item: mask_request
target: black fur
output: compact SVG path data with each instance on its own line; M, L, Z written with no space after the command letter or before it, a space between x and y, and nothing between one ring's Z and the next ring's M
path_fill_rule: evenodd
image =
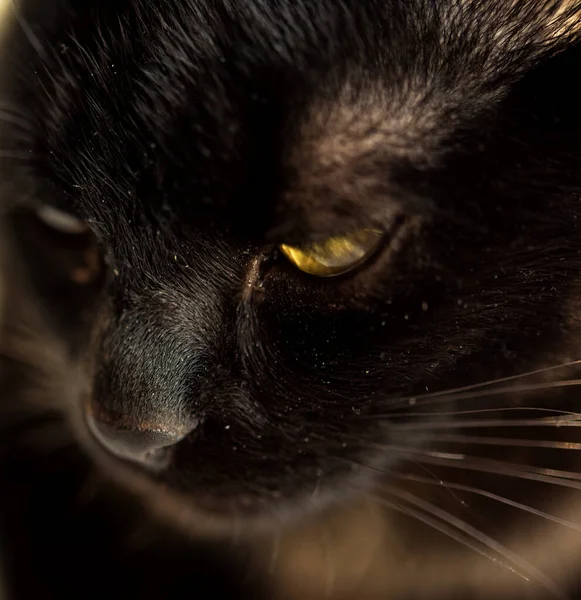
M0 121L0 192L11 211L48 202L73 213L91 225L109 274L87 297L65 287L34 292L42 309L52 315L47 336L66 341L59 385L67 387L69 369L83 372L87 388L53 401L82 447L105 474L184 534L227 534L240 529L247 540L270 532L382 488L390 474L426 474L414 462L429 453L461 453L488 459L508 459L502 448L443 441L437 427L467 416L431 415L432 429L405 429L423 403L408 398L561 364L578 358L579 308L581 154L578 32L581 8L575 1L440 0L146 1L24 0L17 4L2 50ZM277 244L315 240L365 227L386 227L396 213L400 224L375 257L353 274L324 281L300 274L277 251ZM168 467L154 473L110 456L88 431L86 413L113 424L137 428L157 427L190 432L172 451ZM445 412L499 408L490 418L538 418L537 408L576 410L575 394L557 390L539 395L515 393L461 401L447 395L433 410ZM2 483L11 491L1 507L10 545L21 531L17 472L39 490L46 481L29 466L36 460L9 435ZM453 484L476 486L520 502L538 496L538 506L557 513L554 487L542 493L527 482L457 471L441 454L429 454ZM392 589L396 597L490 597L491 589L476 581L426 590L419 581ZM579 471L572 454L517 449L509 461ZM473 515L461 517L510 547L509 516L492 502L482 523ZM410 527L391 533L421 556L419 573L446 542L422 543ZM62 491L89 468L72 447L63 453ZM110 542L81 521L73 543L105 550ZM94 514L117 536L117 511L110 506ZM536 428L525 435L552 440L570 439L559 429ZM427 486L420 496L450 510L450 499ZM53 256L44 247L21 259L35 266L30 281L39 282L37 256ZM7 546L19 573L29 549ZM6 323L14 323L25 304L7 302ZM526 588L544 598L552 586L537 579ZM568 570L547 573L562 586L573 586ZM8 377L3 405L19 402ZM73 304L59 318L60 290ZM55 598L69 597L53 572ZM57 514L74 528L68 508L60 503ZM17 344L19 333L8 330L0 342ZM72 328L66 316L84 314L83 324ZM21 221L6 225L22 239ZM7 415L1 427L21 432ZM131 568L150 575L146 561ZM47 503L38 518L57 509ZM31 522L30 535L46 526ZM501 426L494 437L509 437Z

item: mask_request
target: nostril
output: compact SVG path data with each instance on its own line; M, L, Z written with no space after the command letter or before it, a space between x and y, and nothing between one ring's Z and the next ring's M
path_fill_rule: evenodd
M101 444L112 453L122 458L142 463L152 467L162 467L169 457L169 449L185 437L183 433L174 432L155 428L142 429L117 427L111 424L89 418L89 425L94 435Z

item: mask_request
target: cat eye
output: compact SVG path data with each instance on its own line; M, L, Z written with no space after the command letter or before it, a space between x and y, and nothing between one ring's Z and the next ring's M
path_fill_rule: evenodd
M37 215L40 219L46 225L59 232L70 235L74 235L83 234L88 232L88 228L85 222L77 218L70 214L50 205L43 205L37 209Z
M280 249L287 259L303 272L319 277L331 277L344 274L358 267L373 255L383 240L384 232L373 229L362 229L350 234L328 238L320 242L305 244L298 246L293 246L281 244Z

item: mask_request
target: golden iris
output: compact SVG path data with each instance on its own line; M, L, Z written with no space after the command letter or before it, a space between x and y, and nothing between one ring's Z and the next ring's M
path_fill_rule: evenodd
M330 277L344 274L360 265L373 254L383 239L383 232L372 229L362 229L350 234L328 238L320 242L305 244L298 246L281 245L280 250L298 269L308 274L320 277Z

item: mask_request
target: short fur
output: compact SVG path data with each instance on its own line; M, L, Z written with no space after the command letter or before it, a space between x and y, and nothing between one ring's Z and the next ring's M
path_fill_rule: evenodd
M159 582L177 578L176 598L201 575L189 568L201 536L223 545L221 557L210 564L250 570L254 595L306 598L544 598L575 594L581 558L579 460L556 444L577 442L576 427L521 426L577 410L576 388L555 383L576 376L580 332L581 97L575 76L581 64L579 2L552 0L215 0L101 0L21 0L10 13L0 74L0 196L9 215L7 256L23 261L24 282L8 286L3 346L2 449L2 517L16 598L35 597L21 569L37 566L51 598L77 597L77 583L38 563L50 519L78 550L58 557L109 594L115 574L88 562L126 537L125 509L100 498L77 514L66 502L92 463L129 505L144 506L157 540L173 540L179 549L160 553L159 567L147 566L156 542L143 543L128 572L141 575L152 598ZM382 250L353 274L324 281L301 274L278 253L276 245L322 239L365 226L390 230ZM116 426L187 431L166 468L155 473L118 459L103 449L87 427L87 414ZM43 204L58 206L89 224L106 267L100 275L88 234L76 245L44 231L28 212ZM41 445L18 442L43 414L44 407L78 442L51 454ZM90 271L89 283L70 282L74 256ZM547 369L500 385L515 389L495 392L489 381ZM475 384L472 395L449 391ZM237 560L251 548L253 565ZM234 535L239 551L226 550Z

